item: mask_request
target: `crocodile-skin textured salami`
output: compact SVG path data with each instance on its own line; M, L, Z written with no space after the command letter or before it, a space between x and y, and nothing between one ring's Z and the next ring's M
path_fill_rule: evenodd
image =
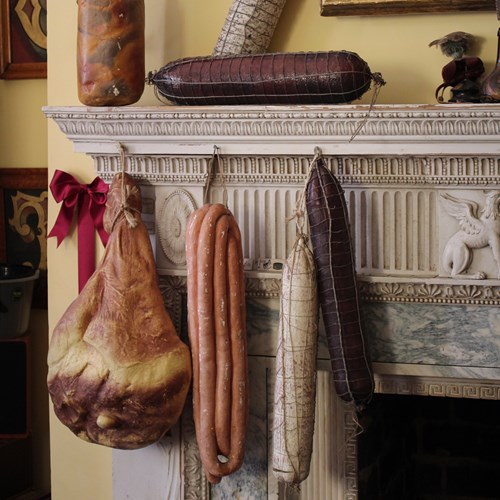
M287 0L233 0L212 55L245 54L254 54L266 52L285 4Z
M155 85L160 95L176 104L183 105L276 104L299 104L348 103L362 96L370 87L372 80L382 82L380 74L372 74L367 63L355 53L346 51L324 52L269 53L257 55L249 54L181 59L171 62L154 74L149 76L149 83Z
M348 222L348 215L343 190L338 180L326 167L320 157L313 166L307 187L306 203L310 229L310 235L317 269L319 298L331 362L336 392L345 401L354 402L359 411L370 401L374 389L373 378L363 335L360 313L360 303L357 288L354 258Z

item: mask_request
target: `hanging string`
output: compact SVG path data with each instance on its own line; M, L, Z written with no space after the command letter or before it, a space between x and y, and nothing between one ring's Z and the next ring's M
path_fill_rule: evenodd
M210 191L214 180L217 176L221 185L223 189L223 203L227 208L228 204L228 194L226 184L225 176L223 170L223 163L220 157L220 149L217 145L213 145L213 153L211 158L209 161L207 171L207 177L206 182L204 188L204 195L203 197L204 203L209 203Z
M350 143L358 135L366 123L371 112L376 102L382 86L386 84L385 80L381 77L383 76L379 73L373 73L372 77L375 83L374 87L374 91L372 97L368 110L363 119L357 127L349 140Z
M120 156L121 176L121 199L120 208L114 218L112 225L112 231L116 223L121 215L124 215L130 228L135 228L138 224L136 214L140 214L140 211L128 204L128 200L131 195L131 186L125 184L126 164L125 148L121 143L117 143Z
M322 158L322 151L317 145L314 149L314 155L309 165L308 170L307 176L305 181L304 186L297 200L294 212L292 216L287 219L287 223L296 218L296 223L298 231L298 235L304 235L305 211L305 203L307 188L309 182L313 167L318 159Z
M204 188L203 199L203 204L209 203L210 191L213 179L214 164L215 154L217 146L214 146L214 151L211 158L208 163L207 168L207 175Z
M353 428L346 430L344 437L344 441L339 445L337 453L340 455L342 455L350 444L352 444L355 439L365 431L365 429L359 420L358 415L358 411L354 402L348 402L350 403L345 403L346 407L352 409L352 418Z

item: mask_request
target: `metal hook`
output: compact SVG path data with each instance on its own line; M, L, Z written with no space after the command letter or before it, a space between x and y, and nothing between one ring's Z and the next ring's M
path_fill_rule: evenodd
M214 144L213 149L213 153L208 165L207 178L204 191L204 202L207 203L211 186L213 181L218 176L220 178L220 182L223 187L223 204L227 207L228 197L226 186L224 174L222 170L222 166L220 156L220 147ZM217 173L215 170L215 161L217 164Z
M226 207L227 209L228 205L228 196L227 189L225 181L225 176L223 170L223 166L220 157L220 152L221 148L216 145L214 145L214 156L216 157L217 161L218 172L220 179L221 184L223 188L223 203Z

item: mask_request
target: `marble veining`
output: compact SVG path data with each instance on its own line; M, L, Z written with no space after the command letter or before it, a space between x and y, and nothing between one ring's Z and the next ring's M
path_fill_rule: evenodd
M244 498L250 500L258 500L267 498L267 462L268 448L267 437L268 433L267 426L267 400L263 395L267 394L266 362L261 357L249 357L249 378L250 382L249 405L249 417L247 431L247 438L244 463L240 469L234 473L223 478L220 483L211 487L211 499L224 500L232 500L236 498Z
M275 357L277 348L278 336L279 306L280 308L279 298L247 298L247 324L248 350L251 355L258 355ZM320 329L318 339L318 359L329 359L329 355L323 325L320 317Z
M365 328L373 362L489 367L500 367L500 309L477 306L447 306L427 304L401 304L400 303L368 303L364 304Z

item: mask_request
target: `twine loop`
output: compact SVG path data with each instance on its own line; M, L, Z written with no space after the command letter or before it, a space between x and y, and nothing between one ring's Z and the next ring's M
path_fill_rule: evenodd
M131 195L131 188L129 185L125 185L125 177L126 171L125 162L126 164L125 149L121 143L118 143L118 147L120 155L121 171L121 200L120 207L113 220L112 226L112 230L114 229L115 225L122 214L123 214L130 228L135 228L138 224L136 214L140 215L140 211L128 203L128 201Z
M223 163L220 156L220 146L214 145L211 159L209 161L207 171L207 176L204 188L204 195L203 197L204 203L209 203L210 191L214 180L218 177L223 190L223 202L224 206L228 207L228 195L225 176L223 170Z
M317 160L322 157L322 151L317 145L314 149L314 155L309 165L308 170L307 177L303 188L297 200L295 208L292 216L287 219L287 223L295 219L296 219L297 235L297 239L301 237L306 237L304 230L306 209L305 206L307 187L312 172L312 168Z
M349 140L349 142L352 142L354 138L358 135L368 120L368 118L376 102L381 89L386 83L381 74L377 72L372 74L372 78L374 82L374 89L368 111L367 112L358 126L357 126Z

